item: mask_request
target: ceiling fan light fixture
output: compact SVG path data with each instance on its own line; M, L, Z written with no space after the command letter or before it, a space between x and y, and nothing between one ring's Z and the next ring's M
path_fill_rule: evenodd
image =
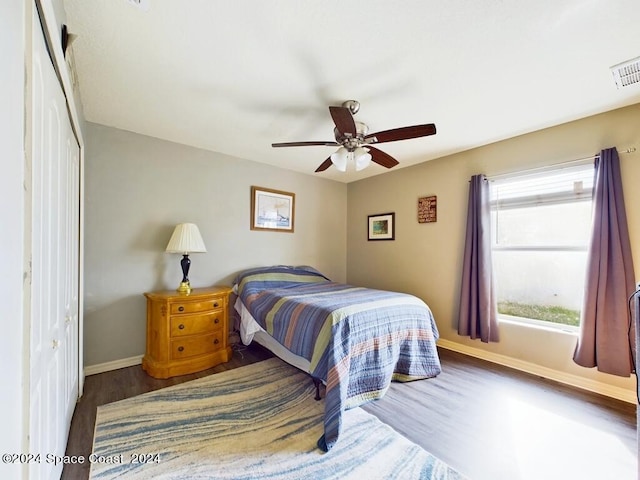
M342 172L346 172L347 167L347 163L349 155L349 151L344 147L340 147L339 149L330 156L331 161L338 171Z
M272 143L272 147L325 146L340 146L337 150L327 158L316 168L315 173L323 172L333 165L339 172L346 172L352 162L356 171L364 170L373 162L386 168L392 168L399 163L394 157L370 145L429 136L436 133L435 124L424 124L390 129L370 134L368 126L361 122L355 121L353 115L360 109L357 101L350 100L343 103L342 107L334 106L329 106L329 112L333 120L335 141L311 141L276 143Z
M355 167L356 171L362 170L368 167L371 163L372 157L368 150L362 147L357 147L353 153L355 161Z

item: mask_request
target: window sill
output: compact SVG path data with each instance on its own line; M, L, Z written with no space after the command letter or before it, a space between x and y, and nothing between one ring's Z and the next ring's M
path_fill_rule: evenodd
M501 323L506 323L525 327L557 333L566 334L574 336L578 336L579 332L579 327L567 325L559 324L532 319L501 314L498 314L498 321Z

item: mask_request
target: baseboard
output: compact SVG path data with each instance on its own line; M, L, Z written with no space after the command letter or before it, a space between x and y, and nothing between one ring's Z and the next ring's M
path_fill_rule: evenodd
M99 364L84 367L84 372L85 376L97 374L141 364L142 362L143 355L136 356L127 358Z
M625 389L575 375L555 370L528 362L476 348L444 339L439 339L436 346L446 349L512 368L521 371L596 393L634 404L637 402L635 391Z

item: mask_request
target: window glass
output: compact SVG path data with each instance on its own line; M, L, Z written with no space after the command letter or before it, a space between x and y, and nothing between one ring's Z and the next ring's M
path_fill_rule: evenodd
M499 313L503 319L536 323L563 328L578 327L586 268L587 251L591 227L591 199L593 183L593 165L589 164L547 171L533 175L513 175L508 178L492 180L491 187L493 260Z
M492 210L492 229L494 246L512 247L569 246L573 246L586 248L590 234L591 218L591 200L587 201L577 201L573 203L553 204L547 204L503 210Z

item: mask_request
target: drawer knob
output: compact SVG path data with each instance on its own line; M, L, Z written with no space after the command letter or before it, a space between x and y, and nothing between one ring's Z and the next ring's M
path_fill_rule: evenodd
M219 306L218 302L214 302L213 305L214 307L218 307Z
M185 325L183 324L181 324L177 327L181 330L183 330L185 327Z
M217 345L219 342L219 340L218 339L214 339L213 343Z
M218 324L219 322L219 318L215 318L214 321L215 324Z
M178 311L183 312L184 310L184 306L180 306L178 309Z
M179 353L180 352L184 351L184 347L183 346L179 346L178 349Z

